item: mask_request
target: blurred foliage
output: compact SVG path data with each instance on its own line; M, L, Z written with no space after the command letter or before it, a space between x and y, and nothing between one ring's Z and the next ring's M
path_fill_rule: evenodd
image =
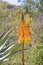
M39 10L43 12L43 0L38 1L40 2L39 9Z
M35 64L33 65L43 65L43 25L42 27L41 25L40 30L38 34L37 41L35 45L34 47L33 45L33 50L32 48L33 54L32 55L34 59L35 60L33 60Z
M38 35L38 43L43 45L43 26L41 26L40 31Z
M36 6L34 0L24 0L23 8L25 9L26 13L28 13L33 17L37 12Z

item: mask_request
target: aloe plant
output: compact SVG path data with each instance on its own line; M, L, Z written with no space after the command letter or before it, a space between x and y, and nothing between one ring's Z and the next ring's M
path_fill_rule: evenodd
M9 41L11 37L8 36L11 32L14 27L12 27L6 34L2 33L4 34L0 35L0 61L10 60L9 59L10 57L15 54L21 51L22 50L18 50L18 49L20 45L15 49L11 49L13 50L11 51L10 52L11 48L14 48L12 47L16 45L16 42L15 44L13 40L10 44L6 45Z

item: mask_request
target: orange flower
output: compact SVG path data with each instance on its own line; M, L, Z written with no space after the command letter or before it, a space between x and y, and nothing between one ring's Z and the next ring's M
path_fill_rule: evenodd
M17 34L18 38L18 42L21 43L21 42L29 40L28 35L29 35L28 28L24 20L23 13L22 15L19 26L18 27L17 33L19 34Z

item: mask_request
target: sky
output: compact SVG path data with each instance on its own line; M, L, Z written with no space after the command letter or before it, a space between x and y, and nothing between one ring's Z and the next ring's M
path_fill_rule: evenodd
M21 4L23 0L19 0L21 1L19 3L18 0L2 0L5 1L11 4L17 5L21 5Z

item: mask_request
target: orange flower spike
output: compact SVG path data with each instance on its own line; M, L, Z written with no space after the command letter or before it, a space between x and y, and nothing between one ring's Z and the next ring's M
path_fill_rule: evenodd
M19 42L21 41L21 43L24 39L24 41L28 40L28 36L29 32L28 33L28 28L24 20L24 17L23 12L22 14L19 26L18 27L18 31L17 29L18 34L17 34Z

